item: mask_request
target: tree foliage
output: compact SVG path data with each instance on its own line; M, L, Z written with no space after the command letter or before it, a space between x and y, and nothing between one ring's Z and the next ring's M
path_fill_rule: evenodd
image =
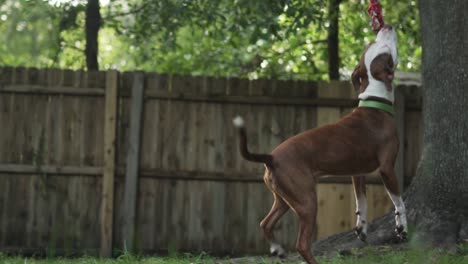
M451 1L450 5L443 1L427 0L419 4L424 53L422 59L423 67L422 71L424 108L422 113L423 141L422 153L415 176L404 194L407 215L410 228L409 242L406 246L411 248L415 246L423 248L436 247L446 251L457 252L468 239L468 167L466 161L468 157L468 111L466 107L468 103L468 50L466 50L468 21L465 12L468 6L468 2L464 0ZM372 245L394 244L395 240L394 232L395 214L391 212L369 224L367 242ZM366 245L356 239L354 232L341 233L315 243L315 250L321 252L348 251L352 248L361 247ZM406 16L412 15L411 10L407 10ZM420 41L410 38L406 41ZM405 16L400 18L405 23ZM409 50L408 45L402 45L407 49ZM398 249L405 247L403 243Z
M328 79L327 30L329 26L328 0L305 0L256 1L240 0L231 1L191 0L126 0L101 1L101 11L103 22L99 37L99 63L102 69L115 68L121 70L140 70L182 74L221 76L236 76L254 78L300 79ZM4 0L0 5L0 19L6 22L0 25L3 39L0 49L0 63L4 65L15 65L41 67L85 68L86 62L84 55L85 43L85 0L64 1L52 0L34 0L24 1ZM340 5L339 34L340 72L346 78L358 60L363 48L373 37L366 12L368 1L358 0L343 0ZM385 20L399 29L400 47L400 70L419 70L421 53L418 14L415 1L382 0Z
M0 2L0 33L0 63L4 65L31 65L31 61L36 65L51 66L59 48L57 36L58 36L58 28L54 26L58 23L59 19L55 12L55 8L42 1L17 1L7 0Z

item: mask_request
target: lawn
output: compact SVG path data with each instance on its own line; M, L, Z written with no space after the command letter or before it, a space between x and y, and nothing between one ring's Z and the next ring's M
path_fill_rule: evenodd
M304 263L296 256L284 261L268 257L250 257L231 259L212 257L206 254L193 255L189 254L179 254L175 256L165 257L159 257L153 256L149 257L128 255L129 254L113 259L101 259L93 257L67 258L28 258L17 256L12 256L0 255L0 263L3 264L129 264L133 263L152 264L186 264L226 264L230 263L241 264L246 263L271 264L288 263L295 264ZM468 263L468 251L462 248L457 254L452 254L438 250L415 250L395 251L389 248L368 248L353 252L348 256L336 256L332 258L327 258L321 257L316 259L322 264L406 264L464 264Z

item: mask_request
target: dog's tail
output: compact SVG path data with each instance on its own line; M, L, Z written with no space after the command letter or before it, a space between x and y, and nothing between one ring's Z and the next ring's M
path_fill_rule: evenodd
M240 116L236 116L233 120L233 122L234 126L238 129L239 137L240 141L239 142L240 152L243 158L249 161L263 163L269 167L271 168L273 159L272 155L268 154L259 154L251 153L248 151L247 142L247 138L246 131L244 126L245 124L244 119Z

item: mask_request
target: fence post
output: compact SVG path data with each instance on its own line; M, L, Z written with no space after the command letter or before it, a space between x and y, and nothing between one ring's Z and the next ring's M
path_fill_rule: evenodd
M100 257L111 257L112 255L113 224L114 188L115 166L115 154L116 132L117 106L117 102L118 72L113 70L106 73L105 104L104 137L104 161L102 183L101 208L100 217L100 233L101 237L100 250Z
M137 197L138 183L139 153L140 149L141 124L144 96L144 77L142 73L135 73L134 76L132 90L130 120L130 129L128 143L126 162L125 188L124 195L124 208L123 231L123 248L128 251L132 252L134 248L135 236L135 221Z
M395 89L395 116L397 124L397 130L400 144L395 166L395 171L398 181L400 191L403 192L404 190L405 168L404 164L405 156L404 158L405 150L405 98L403 94L399 89Z

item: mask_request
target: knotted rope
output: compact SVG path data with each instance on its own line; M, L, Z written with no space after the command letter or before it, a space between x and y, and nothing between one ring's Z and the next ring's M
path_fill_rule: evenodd
M368 13L372 20L372 28L375 33L378 33L381 28L383 27L384 23L384 21L382 15L382 9L380 3L376 0L370 0L370 4L367 10Z

